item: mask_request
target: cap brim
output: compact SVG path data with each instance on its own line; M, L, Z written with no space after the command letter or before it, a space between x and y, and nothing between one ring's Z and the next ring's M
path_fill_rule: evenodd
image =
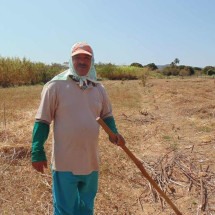
M91 53L84 50L78 50L74 52L73 51L72 56L74 56L80 54L86 54L90 56L92 56L92 54Z

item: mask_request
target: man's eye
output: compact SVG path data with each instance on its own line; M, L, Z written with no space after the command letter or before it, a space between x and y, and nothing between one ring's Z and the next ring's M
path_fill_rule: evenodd
M78 61L83 60L91 61L91 57L89 56L84 57L74 56L74 58L73 56L74 60Z
M75 60L79 60L79 57L75 56L72 58Z

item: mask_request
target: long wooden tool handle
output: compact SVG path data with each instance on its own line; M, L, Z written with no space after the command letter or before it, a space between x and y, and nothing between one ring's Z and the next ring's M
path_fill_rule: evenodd
M140 160L135 157L133 153L124 145L120 145L120 146L133 161L142 173L143 175L157 191L166 201L171 207L175 212L178 215L182 215L182 214L169 198L160 188L157 184L150 176L146 171L141 162ZM102 127L105 131L112 139L116 140L117 137L116 136L111 130L104 122L99 116L96 120Z

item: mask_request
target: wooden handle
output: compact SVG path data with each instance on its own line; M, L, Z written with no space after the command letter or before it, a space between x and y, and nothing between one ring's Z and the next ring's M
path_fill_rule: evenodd
M132 152L124 145L120 145L120 146L133 161L142 173L143 175L150 183L156 190L166 201L171 207L175 212L178 215L182 215L182 214L168 197L160 188L154 180L152 179L143 166L140 160L136 158ZM99 116L96 120L102 127L105 131L112 139L116 140L117 138L116 136L111 130Z

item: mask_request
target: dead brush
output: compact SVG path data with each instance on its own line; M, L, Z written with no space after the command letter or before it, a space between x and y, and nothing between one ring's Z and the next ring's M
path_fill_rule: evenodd
M29 158L30 156L30 147L25 147L21 145L22 146L17 145L15 146L5 145L1 147L0 148L0 157L1 157L6 160L10 160L8 161L15 159L22 159Z
M162 190L166 193L174 198L180 198L184 195L191 195L192 192L195 192L199 200L196 204L196 211L200 212L206 212L211 215L214 210L213 199L215 192L215 172L211 172L209 166L207 166L203 169L200 163L195 159L195 155L192 154L192 152L180 152L170 151L165 155L159 158L158 158L156 162L147 162L146 159L142 160L143 164L150 173L152 177L159 185ZM141 194L140 198L141 202L160 202L163 209L165 204L154 188L149 185L148 192Z

